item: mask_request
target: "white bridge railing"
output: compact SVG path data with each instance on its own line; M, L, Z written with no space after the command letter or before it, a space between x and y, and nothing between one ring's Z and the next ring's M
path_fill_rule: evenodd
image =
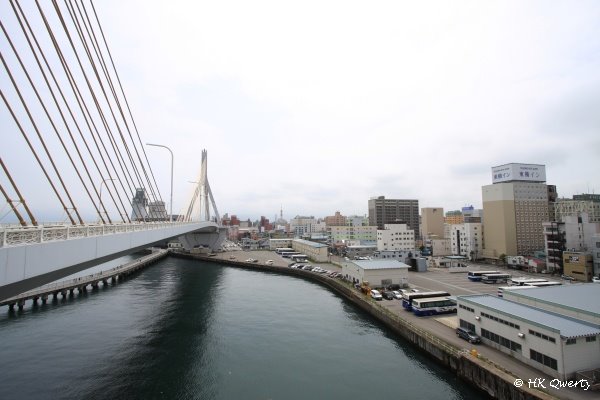
M100 236L121 233L154 230L200 223L198 222L162 222L149 222L114 224L97 224L75 225L49 225L25 227L8 226L0 227L0 247L5 247L32 244L88 237Z

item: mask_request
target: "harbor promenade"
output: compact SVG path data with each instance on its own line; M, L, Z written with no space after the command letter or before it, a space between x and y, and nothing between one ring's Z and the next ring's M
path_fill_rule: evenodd
M109 282L116 283L119 279L147 266L167 256L169 250L163 249L153 248L151 254L146 255L130 262L107 270L81 277L49 284L20 294L0 302L0 306L8 305L9 309L12 310L16 307L21 310L24 308L26 301L31 300L35 306L39 300L44 305L51 296L56 300L60 296L65 299L68 296L73 296L75 292L82 293L87 291L90 286L93 290L99 287L100 283L107 286Z

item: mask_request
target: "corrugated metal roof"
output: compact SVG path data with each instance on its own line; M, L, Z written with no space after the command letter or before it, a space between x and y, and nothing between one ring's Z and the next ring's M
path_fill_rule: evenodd
M393 259L387 259L385 260L363 260L351 261L356 265L366 270L383 269L399 269L410 268L407 264L401 262Z
M564 307L600 317L600 284L590 283L584 284L564 284L560 286L544 287L529 291L519 291L511 292L511 295L529 299L536 300L555 305L560 307Z
M489 295L468 295L468 296L458 296L458 302L465 302L484 307L501 314L515 318L524 322L530 322L534 324L545 328L551 331L559 333L561 337L570 338L589 336L600 335L600 326L576 319L564 316L521 304L501 298Z
M296 242L310 246L317 248L327 247L327 245L325 244L314 242L302 239L293 239L294 242Z

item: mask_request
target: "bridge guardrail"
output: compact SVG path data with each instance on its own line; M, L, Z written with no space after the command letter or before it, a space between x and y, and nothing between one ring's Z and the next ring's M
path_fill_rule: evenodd
M123 224L97 224L75 225L51 225L24 227L0 227L0 247L6 247L64 240L107 235L119 233L159 229L170 227L186 225L197 223L197 221L185 222L162 222L131 223Z

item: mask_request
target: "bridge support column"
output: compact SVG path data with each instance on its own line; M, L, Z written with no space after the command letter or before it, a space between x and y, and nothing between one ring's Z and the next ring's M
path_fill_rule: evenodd
M23 310L25 302L25 300L19 300L17 304L19 310Z
M108 284L108 280L106 279L102 279L103 285L105 288Z
M9 306L9 311L14 311L15 303L10 303Z
M58 299L59 291L57 291L53 293L53 299L56 300Z
M79 287L78 286L79 293L83 293L87 292L87 285L83 285Z
M94 289L98 289L98 281L95 281L91 283L92 288Z
M37 302L39 298L40 297L37 296L33 297L32 302L33 300L33 306L36 306L37 304Z
M65 290L63 290L59 293L61 293L63 299L65 299L67 296L67 292L69 291Z
M42 304L46 304L48 296L49 295L45 294L41 296L41 300Z
M71 288L70 290L69 288L69 296L72 296L70 297L74 296L74 294L75 288Z

